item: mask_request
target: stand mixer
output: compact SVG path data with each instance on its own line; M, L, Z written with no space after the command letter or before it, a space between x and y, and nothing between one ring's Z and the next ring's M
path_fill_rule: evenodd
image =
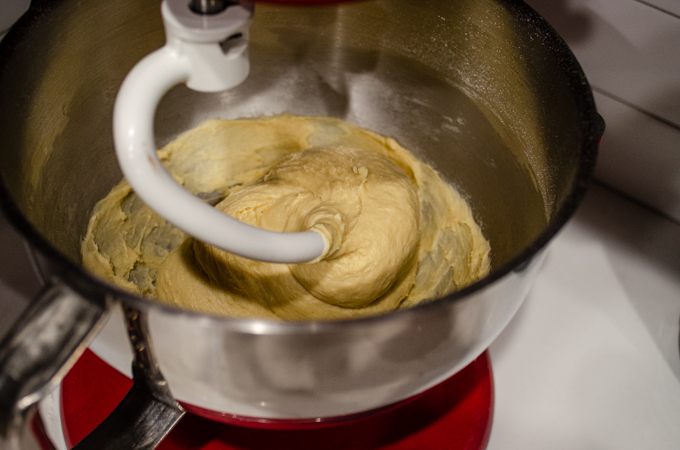
M122 137L109 135L114 94L132 64L158 46L161 35L156 1L122 0L116 3L85 0L35 1L32 9L0 45L0 103L14 106L0 110L0 129L7 150L0 153L0 190L4 212L30 243L48 287L1 346L0 357L1 430L24 419L36 402L58 383L102 325L113 305L123 304L132 327L139 366L153 379L155 365L144 354L151 347L175 398L210 402L214 410L266 420L318 420L370 411L409 398L449 378L480 355L513 317L537 272L545 246L569 218L582 197L591 172L602 127L587 81L567 47L548 25L520 0L464 0L415 4L405 0L362 2L331 9L296 8L294 12L264 6L250 37L259 57L249 78L222 104L223 98L198 97L182 87L162 96L174 84L190 79L188 58L182 51L192 46L239 64L227 83L237 83L245 77L244 45L251 10L243 5L232 5L211 17L238 17L238 21L189 36L173 25L183 13L169 14L165 22L178 39L152 58L180 62L167 70L130 101L145 103L137 111L121 109ZM114 138L126 176L141 167L190 203L201 202L181 190L149 157L156 148L151 126L155 105L164 97L156 113L165 118L180 105L190 106L180 121L162 123L181 131L193 125L190 112L233 108L233 116L288 111L304 115L336 115L351 111L356 124L406 142L467 193L487 228L496 264L489 277L449 296L413 308L376 317L338 322L282 322L230 319L182 311L119 290L80 269L78 252L87 218L95 202L121 178L110 142ZM267 260L313 260L325 251L321 237L311 234L275 236L276 251L249 255L247 245L242 255ZM323 100L336 98L321 74L344 69L354 104L342 103L331 113ZM281 93L268 108L254 108L251 93ZM204 237L226 248L231 244L219 226ZM154 194L142 178L135 187L152 205ZM173 131L155 128L159 142L170 140ZM220 11L219 2L203 2L207 12ZM201 229L193 231L179 219L174 222L203 240ZM312 87L316 95L298 102L299 95ZM219 89L219 83L207 75L207 89ZM271 92L268 82L288 70ZM337 36L326 33L328 23L337 25ZM242 223L224 225L242 231ZM172 220L172 211L158 210ZM311 243L285 244L293 239Z

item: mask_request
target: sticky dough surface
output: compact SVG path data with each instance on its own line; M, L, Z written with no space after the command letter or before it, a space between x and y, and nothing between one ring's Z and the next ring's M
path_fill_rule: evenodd
M190 238L161 218L139 200L124 180L95 206L82 247L83 265L99 276L130 291L185 308L219 315L293 320L345 318L376 314L437 298L478 280L489 272L489 246L464 199L432 169L394 141L337 119L282 115L263 119L213 120L188 131L157 153L168 170L184 187L228 215L267 230L295 232L311 229L322 233L330 247L323 260L305 264L290 265L263 263L233 255Z

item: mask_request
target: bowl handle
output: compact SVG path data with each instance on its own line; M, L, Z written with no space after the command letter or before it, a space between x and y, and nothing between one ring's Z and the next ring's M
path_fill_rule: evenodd
M51 443L41 430L39 418L36 414L37 403L57 386L105 322L108 309L105 304L85 299L66 285L54 283L47 286L27 308L0 345L0 448L10 450L24 450L28 448L51 448ZM99 426L73 448L80 450L154 449L186 413L173 397L156 363L148 333L147 312L123 305L130 340L134 353L132 369L134 384L120 404Z
M37 403L57 385L82 353L90 339L98 332L107 314L106 305L86 300L73 290L62 284L53 283L45 287L24 312L0 344L0 448L16 449L25 448L23 441L30 433L26 431L35 412Z

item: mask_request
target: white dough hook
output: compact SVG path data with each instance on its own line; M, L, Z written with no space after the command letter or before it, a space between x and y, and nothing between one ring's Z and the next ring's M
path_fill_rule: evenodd
M216 92L232 88L243 82L249 73L248 44L249 27L253 12L252 4L213 0L195 1L191 4L218 8L203 14L192 11L187 0L164 0L161 7L166 34L166 45L148 55L135 65L123 82L115 102L113 120L114 142L117 156L122 172L137 195L152 209L171 223L199 240L232 253L255 260L278 263L302 263L320 258L327 252L328 246L321 234L314 231L288 233L267 231L241 222L217 210L185 190L164 168L156 154L153 121L158 103L169 89L183 81L191 89L204 92Z

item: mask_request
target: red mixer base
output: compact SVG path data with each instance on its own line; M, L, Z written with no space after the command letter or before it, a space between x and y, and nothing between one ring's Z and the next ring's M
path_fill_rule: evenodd
M392 450L425 450L430 449L477 450L486 448L491 428L493 413L493 380L488 354L484 353L459 373L412 400L385 411L352 422L324 428L303 430L257 429L219 423L191 414L186 415L158 448L162 450L180 449L231 450L304 450L308 449L341 450L367 450L371 449ZM66 443L70 449L100 423L115 407L131 386L132 382L88 350L80 359L62 382L62 419Z

